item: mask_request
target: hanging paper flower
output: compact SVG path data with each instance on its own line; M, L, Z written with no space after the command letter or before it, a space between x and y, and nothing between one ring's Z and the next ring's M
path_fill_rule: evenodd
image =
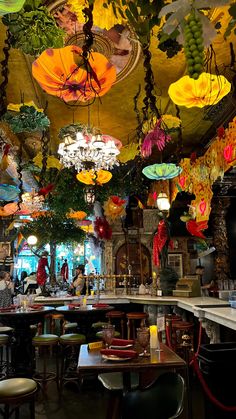
M94 185L96 184L101 185L106 183L109 182L112 177L112 176L111 172L104 170L101 169L96 172L92 170L84 170L80 172L76 175L76 177L80 182L85 184L88 185Z
M148 166L145 167L142 171L142 172L147 178L155 180L162 180L171 179L177 176L182 172L182 168L172 163L164 163L160 164L156 164Z
M194 220L190 220L186 222L186 227L189 233L194 236L197 237L204 239L206 238L202 232L204 230L208 228L208 226L207 221L200 221L198 222Z
M18 12L23 6L25 2L25 0L0 0L0 16L2 16L6 14Z
M66 102L77 101L86 102L98 96L102 96L109 91L116 79L116 71L114 66L108 61L106 57L99 53L91 52L88 60L83 59L82 55L82 48L70 45L60 49L48 49L42 53L38 59L32 64L32 72L34 77L45 91L50 94L58 97Z
M138 144L136 143L132 143L125 146L123 146L121 150L118 158L121 163L125 163L129 161L134 159L138 154L139 153L138 148Z
M77 211L71 210L67 215L66 213L67 218L70 218L78 220L83 220L87 215L87 213L83 211Z
M54 168L58 170L59 170L63 167L62 166L59 160L55 157L51 155L47 155L47 169ZM43 157L42 152L39 152L33 159L34 164L40 168L42 168L42 163Z
M104 212L105 216L113 221L118 217L121 217L125 212L125 208L126 200L124 200L117 196L111 196L104 204L103 209L104 207Z
M177 117L172 115L166 114L165 114L161 116L161 126L162 128L166 128L170 130L176 129L180 127L181 123L181 122L180 118Z
M12 203L7 204L3 207L4 211L7 215L7 216L15 214L20 215L29 215L31 212L29 208L23 203L20 204L20 209L19 206L16 202L12 202Z
M196 81L188 76L185 76L181 78L174 83L172 83L169 87L168 93L172 101L176 104L180 106L184 106L188 108L196 106L201 108L205 106L214 105L217 103L225 96L229 93L231 89L231 85L225 77L221 75L220 76L214 75L207 73L202 73Z
M97 217L94 223L94 230L98 237L98 238L106 240L110 240L112 236L112 230L108 222L105 218Z
M47 7L43 6L39 0L26 0L23 8L14 11L21 10L17 13L12 13L4 16L2 22L8 27L10 34L10 42L12 47L20 50L27 54L38 55L47 48L59 48L63 46L63 41L64 31L57 26L56 22L49 12ZM11 3L19 3L19 0L14 2L10 0ZM6 0L6 4L10 2ZM0 5L0 12L1 10L1 3Z
M104 7L104 0L94 0L93 19L94 25L95 25L101 28L109 29L118 24L122 24L124 21L124 14L122 18L117 14L114 13L113 4L105 2L106 7ZM84 22L84 16L82 11L84 7L83 3L76 0L67 0L67 4L70 6L70 10L75 13L79 22Z
M28 106L24 105L20 107L20 112L13 112L9 111L4 114L3 119L5 121L9 124L11 128L14 133L29 132L41 131L49 127L50 122L47 116L43 112L39 112L32 106Z
M6 184L0 184L0 200L5 201L12 201L17 199L20 192L20 191L17 186Z
M171 141L171 136L165 132L162 128L160 128L161 124L161 120L160 119L156 125L155 125L154 129L149 132L144 139L141 150L141 155L144 157L149 157L152 153L152 148L156 145L159 151L163 150L167 142Z

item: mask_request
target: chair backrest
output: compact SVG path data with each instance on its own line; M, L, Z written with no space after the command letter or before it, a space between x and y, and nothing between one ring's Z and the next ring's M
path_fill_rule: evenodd
M121 419L129 419L132 417L136 419L144 419L145 417L149 419L171 419L178 418L183 410L185 387L184 379L178 374L173 372L169 372L161 375L150 387L143 390L137 390L126 393L123 399L122 408L122 412Z

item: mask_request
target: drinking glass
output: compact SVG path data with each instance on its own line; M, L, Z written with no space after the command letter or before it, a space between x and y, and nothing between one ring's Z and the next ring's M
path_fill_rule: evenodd
M102 336L105 343L106 348L109 348L111 344L114 337L115 331L115 326L113 325L105 325L107 326L103 326L102 332Z
M150 354L147 349L148 345L149 347L150 337L150 332L149 327L143 327L137 329L137 338L138 342L142 348L143 350L143 352L138 355L141 356L146 357L150 356Z

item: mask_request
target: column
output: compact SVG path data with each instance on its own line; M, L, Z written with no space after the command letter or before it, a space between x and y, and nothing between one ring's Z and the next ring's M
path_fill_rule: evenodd
M212 200L212 222L213 240L213 244L216 249L215 255L214 266L215 276L216 280L224 281L229 279L230 275L230 271L229 250L227 233L226 218L227 211L230 204L230 197L225 197L218 196Z

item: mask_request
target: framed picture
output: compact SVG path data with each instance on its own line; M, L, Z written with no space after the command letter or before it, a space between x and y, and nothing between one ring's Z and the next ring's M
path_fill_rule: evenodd
M176 272L177 273L179 278L182 278L183 276L183 265L182 254L180 253L169 253L168 256L168 265L172 267Z
M11 243L9 242L0 242L0 258L4 258L11 255Z

